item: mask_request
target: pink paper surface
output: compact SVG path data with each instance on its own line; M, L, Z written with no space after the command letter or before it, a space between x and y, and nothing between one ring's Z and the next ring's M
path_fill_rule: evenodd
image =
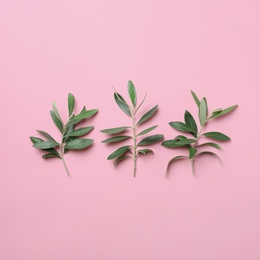
M79 0L74 1L62 0L0 0L0 79L1 93L0 208L0 260L104 260L130 260L134 259L163 260L256 260L260 259L260 202L259 139L260 31L259 1L248 0L192 1L163 0L159 1ZM138 117L158 103L159 111L143 128L158 124L158 128L153 132L165 134L165 139L170 139L179 134L167 124L171 121L182 121L185 108L197 117L197 107L190 94L192 88L200 98L206 95L211 112L215 108L239 104L239 108L233 113L208 125L207 130L224 132L233 140L222 145L223 150L216 152L222 157L223 167L215 158L205 157L196 162L196 177L192 176L190 162L176 162L167 179L163 178L167 162L182 151L167 149L157 144L152 147L156 154L139 158L136 178L132 177L133 166L131 162L126 162L116 168L105 158L119 146L110 146L100 143L106 136L100 133L101 129L129 124L129 118L119 110L113 99L113 85L123 96L127 96L127 82L130 78L137 87L139 103L147 91L147 98ZM60 159L45 161L41 158L42 153L32 147L28 136L37 135L36 129L46 130L59 140L59 134L49 115L52 101L56 101L63 118L67 117L67 95L69 91L76 96L76 113L85 105L88 109L99 108L99 114L85 125L93 124L96 128L87 137L96 139L94 145L85 152L72 152L66 155L66 160L72 176L68 179Z

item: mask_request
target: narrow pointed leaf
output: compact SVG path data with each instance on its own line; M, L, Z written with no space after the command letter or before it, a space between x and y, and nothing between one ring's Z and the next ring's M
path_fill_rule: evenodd
M130 128L130 126L127 126L123 127L119 127L107 129L101 130L100 132L108 134L114 134L121 133L125 131L129 128Z
M221 150L221 147L217 144L212 142L208 142L206 143L202 143L204 144L197 145L197 147L210 146L215 148Z
M62 134L63 132L63 124L62 123L57 117L53 111L50 111L51 117L54 123L60 131Z
M218 108L213 111L212 112L213 115L221 112L222 110L222 108Z
M56 105L54 101L52 104L52 106L53 110L56 116L62 124L63 126L63 122L58 110Z
M200 107L200 103L199 99L195 93L196 92L191 91L191 93L198 107Z
M190 113L190 112L186 110L185 113L184 117L185 121L185 122L193 131L194 134L195 132L196 136L198 132L197 125L193 117Z
M140 154L144 154L144 155L149 153L153 154L154 153L153 150L149 149L141 149L143 150L138 150L137 153Z
M61 157L54 153L47 153L49 154L45 154L41 157L44 159L53 158L57 157L55 158L59 158Z
M57 142L55 139L46 132L41 130L35 130L38 132L48 139L50 141Z
M173 158L168 162L168 163L165 175L166 176L169 170L170 165L174 162L182 159L189 159L189 157L187 156L177 156Z
M132 81L130 79L128 82L128 93L132 103L135 108L136 104L137 98L136 94L136 90L134 85Z
M200 104L199 109L199 117L200 123L202 127L205 125L207 116L207 105L206 100L207 99L203 98Z
M170 140L167 140L163 142L162 141L162 146L164 146L170 148L176 148L188 145L192 143L194 143L197 141L193 139L188 139L180 141L178 141L174 139Z
M195 148L191 147L190 149L189 147L189 158L192 159L195 155L197 151Z
M219 117L227 114L231 112L236 108L238 107L238 105L234 105L234 106L229 107L223 110L222 111L211 116L210 119Z
M122 111L129 116L131 116L131 113L129 107L127 103L121 95L115 92L114 94L114 98L116 102Z
M76 140L68 141L66 144L64 148L70 150L74 150L83 149L89 146L93 143L94 140L90 139L74 139Z
M157 110L158 109L158 105L157 105L154 107L142 116L140 120L138 121L137 125L139 125L143 123L153 116Z
M77 129L67 134L65 137L69 137L71 136L75 137L82 136L88 133L92 130L93 130L94 127L92 126L88 126L90 127L85 127Z
M171 122L169 123L171 127L172 127L177 130L184 132L193 133L195 133L193 129L188 125L184 123L176 121L177 122Z
M212 152L208 151L204 151L204 152L197 153L194 157L194 159L200 156L205 155L212 155L218 158L221 164L222 164L221 158L216 154Z
M70 122L69 120L69 125L76 124L77 124L83 120L93 116L99 111L96 109L91 109L93 110L83 111L79 114L71 118Z
M158 127L158 125L154 125L156 126L153 126L144 130L140 132L137 136L144 135L150 132L156 128Z
M44 142L39 142L34 144L33 147L40 149L46 149L53 148L57 146L58 146L60 145L56 142L52 141L42 141Z
M132 159L132 157L130 156L121 156L117 158L114 162L115 166L117 165L122 161L126 159Z
M118 142L131 138L131 136L117 136L113 137L103 140L102 143L111 143Z
M162 140L163 139L163 135L159 134L151 136L150 136L143 139L136 145L139 146L143 146L152 144Z
M32 136L30 136L30 139L33 144L40 143L38 142L43 142L44 140L40 138Z
M70 118L74 110L75 99L73 95L74 94L69 93L68 96L68 106L69 116Z
M145 95L142 101L135 111L135 115L137 112L144 102L146 98L147 93L145 93Z
M130 147L131 146L124 146L119 148L109 155L107 159L110 160L114 159L122 155L128 151Z
M206 132L208 133L204 133L203 135L211 139L212 139L220 141L226 141L231 140L229 139L231 138L226 135L222 133L218 132Z

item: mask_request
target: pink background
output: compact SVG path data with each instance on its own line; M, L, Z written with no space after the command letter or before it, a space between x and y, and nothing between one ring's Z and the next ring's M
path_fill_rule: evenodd
M0 0L0 84L2 92L0 106L1 115L0 188L0 260L22 260L141 259L256 260L260 259L260 201L259 140L260 30L259 1L247 0L194 1L162 0L158 1L80 0ZM140 100L147 90L148 96L138 116L159 103L159 113L143 127L160 124L155 133L163 133L168 140L178 134L167 123L171 121L182 120L185 108L197 115L197 108L189 92L192 88L200 97L207 96L210 110L239 103L239 108L232 114L209 125L208 130L221 131L231 136L232 141L223 145L223 150L216 152L222 157L223 167L215 158L205 157L196 163L197 176L193 178L189 162L180 162L172 169L168 179L163 178L167 160L180 153L162 147L158 144L153 146L156 154L140 158L136 178L132 178L132 164L127 161L114 170L113 163L105 158L116 148L99 143L106 137L99 130L110 127L128 124L129 120L118 108L113 99L112 85L123 95L127 93L126 86L128 79L134 80ZM99 113L91 122L96 128L89 136L96 140L92 148L82 153L72 152L66 155L66 161L73 177L68 178L60 160L42 161L40 152L33 148L29 140L29 135L37 135L35 129L46 130L59 139L59 134L50 117L51 102L55 99L64 119L67 112L67 92L73 92L77 101L77 113L84 104L89 108L99 108Z

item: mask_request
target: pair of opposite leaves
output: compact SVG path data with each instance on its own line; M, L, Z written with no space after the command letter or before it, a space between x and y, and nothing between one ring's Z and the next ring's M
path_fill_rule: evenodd
M135 87L132 81L128 81L128 93L132 104L128 104L122 96L115 91L114 98L118 106L125 114L131 118L131 126L125 126L101 130L101 132L111 135L111 137L102 141L102 143L114 143L133 138L133 144L120 147L107 157L108 160L115 160L115 165L126 159L132 159L134 163L133 175L136 176L136 166L137 158L141 155L145 155L153 153L152 149L144 148L145 147L163 140L163 134L157 134L146 137L137 142L138 137L148 134L158 126L156 125L152 126L138 133L138 127L152 117L158 109L157 105L144 114L136 123L136 114L146 98L146 94L141 103L137 106L137 96ZM193 175L194 173L194 163L197 158L204 155L214 155L221 161L218 155L210 151L198 151L201 147L205 147L209 146L217 149L221 149L219 144L212 142L199 143L202 136L219 141L227 141L231 139L222 133L218 132L211 132L203 133L204 126L211 120L215 118L220 117L229 113L235 109L237 105L232 106L225 109L218 108L208 114L208 108L207 101L205 97L200 100L195 93L191 91L193 97L198 107L198 115L201 127L199 131L195 121L191 113L186 110L184 116L184 122L169 122L170 126L179 131L187 133L191 136L187 138L185 135L177 135L174 139L163 141L162 146L170 148L177 148L184 147L188 149L188 156L176 156L169 161L166 172L167 173L170 165L175 161L182 159L187 159L191 161ZM73 115L75 100L73 95L69 92L68 97L68 108L69 116L68 121L64 123L58 111L56 104L53 102L52 106L53 110L50 111L51 117L54 123L61 133L62 138L60 143L55 140L51 135L41 130L36 130L48 140L45 140L31 135L30 139L34 147L45 151L47 153L42 156L43 159L53 158L57 158L61 159L63 163L68 176L70 175L63 156L70 150L75 150L84 149L90 146L94 140L81 137L89 133L95 127L91 126L79 128L75 127L82 121L95 115L99 111L96 109L86 110L85 105L78 115ZM123 134L123 133L132 128L132 136Z

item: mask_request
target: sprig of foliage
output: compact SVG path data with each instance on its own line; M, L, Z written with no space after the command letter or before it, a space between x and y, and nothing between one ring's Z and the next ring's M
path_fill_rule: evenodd
M216 154L210 151L204 151L198 152L198 149L202 147L213 147L217 149L221 149L220 145L216 143L212 142L199 143L201 137L206 137L218 141L229 141L230 137L220 132L209 132L203 133L203 130L206 124L211 120L225 115L233 111L238 105L231 106L225 109L217 108L212 112L208 114L208 108L207 101L205 97L200 100L192 90L191 93L198 107L198 115L201 127L199 131L193 116L192 116L190 112L186 110L184 116L184 122L169 122L170 126L177 130L183 132L188 133L193 137L187 137L183 135L178 135L173 139L162 142L162 146L170 148L174 148L187 147L190 156L177 156L171 159L168 163L166 173L168 173L169 167L173 162L184 159L189 159L192 164L192 171L194 175L194 163L197 158L206 155L212 155L216 157L221 161L220 157Z
M44 131L40 130L36 131L48 140L45 140L37 137L31 136L30 139L33 144L33 147L38 149L43 150L47 153L42 156L43 159L54 158L58 158L62 160L64 166L68 176L70 176L70 174L64 159L64 154L72 150L78 150L83 149L88 147L92 144L94 140L85 138L78 138L89 133L94 127L92 126L84 127L76 129L76 125L85 119L93 116L99 111L96 109L88 110L87 111L85 105L79 114L75 115L73 113L74 109L75 99L71 93L68 94L68 112L69 116L68 120L65 125L59 113L55 102L52 103L52 110L50 112L51 117L54 123L59 130L61 134L61 143L57 142L53 137Z
M134 143L131 145L123 146L119 148L109 155L107 159L110 160L115 159L115 165L122 161L126 159L133 159L134 163L134 169L133 174L135 178L136 174L136 167L137 159L140 155L144 155L149 154L154 152L151 149L143 148L143 146L147 146L153 144L162 140L164 135L158 134L149 136L144 138L137 142L138 137L146 134L150 132L158 126L156 125L148 128L138 133L138 127L149 119L154 116L159 106L157 105L144 114L136 123L136 114L146 98L146 94L139 106L137 106L137 96L135 87L132 81L128 81L128 92L131 102L130 106L121 95L115 91L114 94L114 98L116 102L119 107L126 115L130 117L132 122L131 126L125 126L107 129L101 130L101 132L112 135L111 137L102 141L102 143L113 143L132 138ZM132 136L123 134L123 133L132 128Z

